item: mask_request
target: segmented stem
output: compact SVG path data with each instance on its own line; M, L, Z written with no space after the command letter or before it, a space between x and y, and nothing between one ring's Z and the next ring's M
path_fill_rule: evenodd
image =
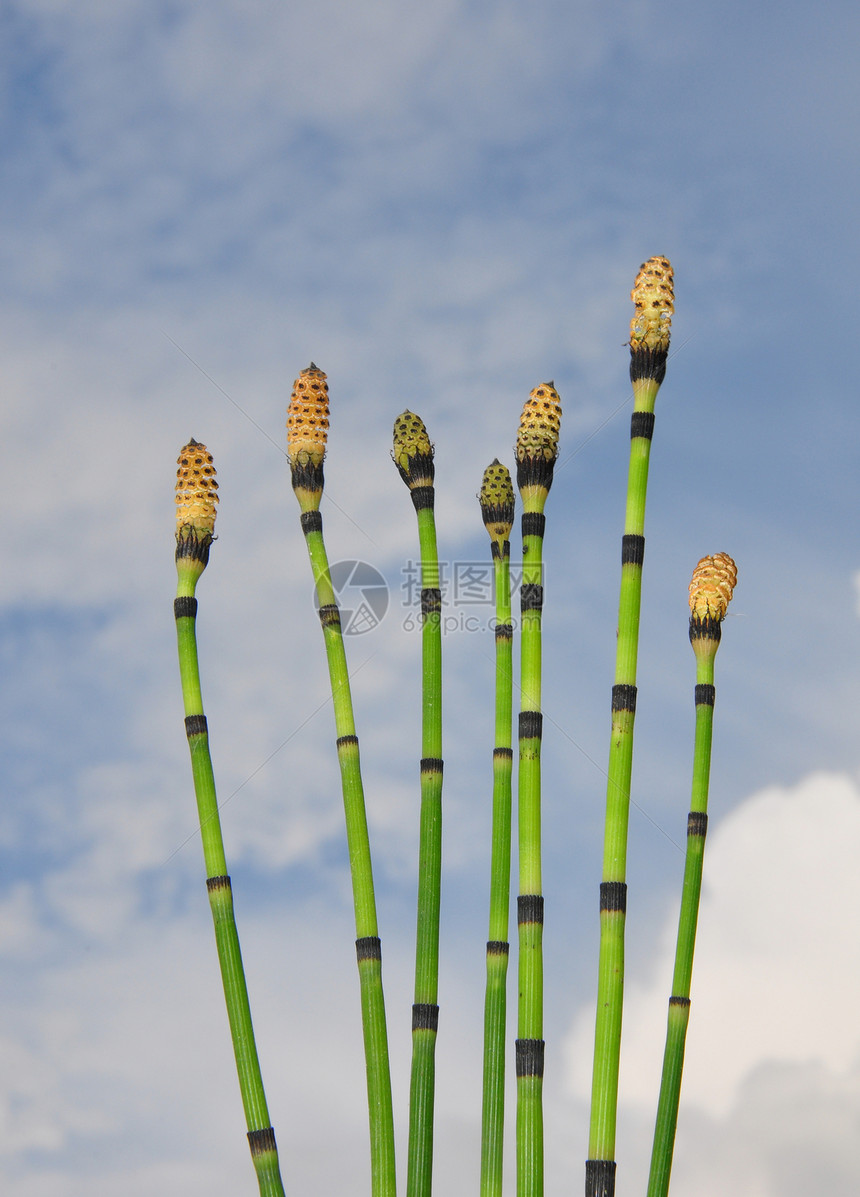
M726 553L701 559L690 583L690 639L696 658L695 711L696 715L691 805L687 823L687 845L672 989L669 1005L662 1074L649 1176L648 1197L665 1197L669 1189L690 1006L690 991L708 818L707 814L715 691L714 682L714 664L721 637L721 626L737 580L736 565Z
M496 460L484 472L480 498L482 517L491 539L496 605L495 644L496 668L495 697L495 746L493 752L493 789L489 937L486 950L486 986L484 1024L481 1173L481 1197L501 1197L503 1188L505 1044L507 1010L506 985L509 954L509 925L512 799L512 657L513 629L511 621L510 570L510 537L514 516L514 495L510 472Z
M214 925L218 957L251 1153L261 1197L284 1197L275 1136L269 1117L256 1045L233 905L231 881L227 871L200 679L196 627L197 606L196 585L208 562L218 499L213 460L206 447L192 439L182 450L178 462L176 493L177 528L176 541L177 592L174 609L186 728L202 839L209 901Z
M339 610L330 575L319 508L324 486L323 463L328 425L328 390L325 374L312 363L295 382L288 415L288 453L293 488L300 505L301 521L314 579L330 677L352 881L356 930L356 952L359 972L369 1111L372 1185L373 1197L392 1197L396 1192L394 1134L388 1044L382 980L381 942L378 931L370 849L359 752Z
M558 447L561 407L553 382L536 386L525 403L516 445L518 487L522 498L523 573L521 591L521 708L519 718L518 826L519 838L519 892L518 901L519 979L518 1034L516 1042L517 1110L517 1192L520 1197L542 1197L544 1161L542 1091L544 1070L542 937L544 914L541 871L541 640L543 597L542 549L545 526L544 506L551 486Z
M442 816L441 595L434 509L434 477L433 448L421 419L407 410L395 420L392 455L399 472L408 487L417 516L421 563L422 651L422 757L420 765L421 810L420 815L415 982L412 1016L412 1056L407 1183L407 1197L430 1197L432 1186L435 1083L435 1052L439 1012L438 999L439 931L441 880Z
M586 1163L586 1197L613 1197L615 1184L615 1144L624 975L624 948L627 893L626 862L635 711L641 584L644 555L644 522L655 399L664 377L674 303L672 270L667 258L656 257L641 265L631 296L637 310L631 323L630 374L634 395L626 511L623 539L615 677L611 705L612 721L608 773L603 867L600 891L600 936L597 1003L588 1159Z

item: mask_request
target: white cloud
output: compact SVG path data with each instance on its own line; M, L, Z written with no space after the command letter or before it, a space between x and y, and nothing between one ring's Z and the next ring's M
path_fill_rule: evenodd
M776 1063L760 1065L744 1080L725 1118L711 1119L696 1110L682 1111L679 1120L678 1143L672 1179L672 1190L676 1197L720 1197L729 1192L751 1197L806 1197L811 1192L855 1192L860 1182L860 1148L856 1131L860 1110L860 1062L856 1056L835 1072L820 1064Z
M695 1160L702 1128L707 1125L711 1143L721 1140L723 1161L717 1174L724 1181L736 1173L733 1191L749 1195L777 1193L772 1153L777 1147L800 1152L797 1110L840 1102L831 1095L842 1093L855 1119L860 1113L858 1082L860 979L857 952L856 862L860 853L860 788L846 776L820 773L809 776L791 788L771 787L753 796L714 826L708 837L681 1102L684 1115L679 1126L679 1144L688 1133L697 1143L678 1158L703 1187L688 1190L703 1194L727 1191L716 1180L706 1184ZM675 912L667 916L659 956L647 967L647 976L628 976L622 1048L620 1100L636 1121L656 1107L677 919ZM579 1015L567 1041L570 1090L582 1099L589 1088L594 1013ZM753 1159L752 1180L738 1163L748 1153ZM739 1156L731 1159L735 1135L740 1132ZM771 1178L758 1185L756 1169ZM813 1127L807 1127L809 1143L816 1141ZM832 1127L824 1138L840 1136Z

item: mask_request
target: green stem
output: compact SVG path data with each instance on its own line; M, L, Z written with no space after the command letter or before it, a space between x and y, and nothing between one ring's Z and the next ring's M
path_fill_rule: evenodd
M651 1160L647 1197L666 1197L670 1182L690 1005L690 994L706 835L714 702L714 661L719 641L719 623L709 625L707 636L696 635L702 626L691 620L691 638L697 658L695 740L691 804L687 827L687 846L672 989L669 1005L662 1075Z
M521 598L521 708L519 722L518 823L519 849L519 895L518 899L519 983L518 1031L516 1047L517 1081L517 1190L519 1197L539 1197L543 1192L543 1125L542 1092L544 1062L543 1017L543 964L542 941L544 909L541 869L541 743L542 739L541 684L542 551L544 524L543 509L547 492L542 487L534 493L523 492L523 568Z
M378 930L370 848L360 762L358 739L356 735L348 671L338 605L332 585L322 530L322 517L317 509L306 509L304 502L301 520L314 579L324 637L333 702L355 912L356 940L365 1052L370 1132L372 1187L373 1197L392 1197L396 1192L393 1116L387 1034L382 977L381 945ZM297 489L301 503L304 493Z
M206 563L198 556L186 555L190 538L180 543L177 553L178 588L174 607L185 718L207 877L207 888L213 918L218 956L250 1148L261 1197L283 1197L284 1191L280 1175L274 1131L270 1123L257 1051L234 911L231 884L227 871L200 681L196 632L196 585Z
M422 756L420 768L421 794L414 1005L412 1009L412 1038L407 1185L408 1197L430 1197L432 1186L435 1079L435 1051L438 1022L438 976L442 814L441 603L434 509L435 502L433 448L422 420L407 409L395 420L392 458L409 491L417 515L421 558L422 652Z
M420 771L421 806L420 817L415 980L412 1026L413 1055L411 1075L407 1197L429 1197L432 1187L435 1086L435 1051L438 1021L438 981L442 830L441 609L435 525L432 507L417 510L422 564L422 757Z
M519 718L518 829L519 869L518 924L519 968L518 1032L516 1041L517 1115L516 1121L517 1197L542 1197L544 1182L543 1108L542 1101L545 1046L543 1036L543 962L542 939L544 915L541 868L541 754L542 732L541 696L543 581L542 553L545 524L544 507L552 483L560 430L561 403L552 381L534 388L524 406L516 443L518 489L522 500L523 570L521 592L521 706Z
M493 753L493 799L489 939L487 944L484 1031L481 1177L481 1197L501 1197L503 1180L504 1104L506 1011L511 857L512 787L512 653L513 635L510 593L510 544L505 539L500 547L497 541L493 542L496 601L495 649L496 655L495 718L495 747Z
M624 974L626 899L626 865L635 706L646 497L655 401L664 372L666 354L642 350L631 354L631 376L634 394L626 510L622 552L615 679L612 695L612 721L608 771L603 869L600 890L600 936L597 1003L588 1159L586 1166L586 1197L613 1197L615 1178L615 1148Z
M356 952L359 975L366 1071L370 1135L372 1197L393 1197L396 1192L394 1131L389 1057L382 978L381 944L378 931L370 849L360 761L340 615L331 580L319 508L324 488L323 464L329 424L329 401L326 375L312 362L295 381L287 416L287 454L290 465L292 487L300 507L300 519L314 580L326 651L334 712L356 924Z

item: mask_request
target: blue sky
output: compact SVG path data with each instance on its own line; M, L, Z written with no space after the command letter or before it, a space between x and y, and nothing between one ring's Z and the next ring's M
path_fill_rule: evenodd
M291 380L311 358L329 373L333 408L324 513L331 560L362 558L388 579L393 603L381 626L349 644L377 879L400 1135L408 1081L419 736L416 638L403 629L402 568L417 553L412 505L388 458L392 421L405 406L421 413L436 444L440 554L449 562L488 558L474 494L494 455L509 463L522 401L537 382L554 378L564 402L561 457L547 511L544 712L548 1193L580 1185L585 1148L604 779L630 405L626 349L632 280L643 258L665 252L677 274L673 354L658 402L649 503L630 860L630 933L618 1186L643 1190L656 1090L689 788L694 667L686 636L686 585L700 555L730 551L740 578L718 661L711 828L674 1192L679 1196L804 1197L812 1185L849 1191L860 1182L857 906L852 881L860 835L856 709L860 557L857 545L855 366L858 12L850 5L806 6L556 3L129 3L11 1L0 8L0 338L3 366L0 450L0 753L0 1180L23 1197L253 1190L206 903L179 694L172 617L174 459L191 434L214 452L222 493L217 545L199 591L203 686L259 1043L288 1192L369 1191L352 919L323 650L282 447ZM462 629L446 636L445 851L437 1157L440 1192L465 1193L476 1185L490 782L492 636Z

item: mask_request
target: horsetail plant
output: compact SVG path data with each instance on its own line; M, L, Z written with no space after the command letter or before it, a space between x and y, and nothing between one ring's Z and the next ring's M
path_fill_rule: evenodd
M412 1042L407 1183L407 1197L430 1197L432 1186L435 1079L435 1051L438 1023L438 978L441 877L443 760L442 755L441 594L434 508L434 451L421 418L407 410L394 421L392 458L409 490L418 520L421 571L422 655L422 755L420 765L420 817L415 982L412 1012Z
M311 564L326 649L335 719L355 913L357 959L359 972L369 1111L372 1190L373 1197L394 1197L396 1190L393 1118L388 1045L382 981L381 943L378 930L371 858L359 753L339 609L332 583L323 536L320 506L324 483L323 465L329 422L328 386L325 374L312 362L296 379L289 406L287 424L287 451L293 488L300 507L300 520Z
M665 1197L669 1189L690 1006L690 992L708 817L707 813L715 690L714 683L714 662L721 638L721 626L737 581L737 569L731 557L723 552L700 560L693 574L689 589L690 620L689 634L696 661L695 707L696 715L691 807L687 824L687 845L672 989L669 1005L662 1075L651 1160L647 1197Z
M514 490L509 470L496 459L484 472L479 498L482 518L491 540L496 604L495 641L496 676L495 687L495 745L493 751L493 783L489 933L486 951L486 987L484 1021L481 1173L481 1197L502 1197L503 1177L505 1042L507 1013L506 986L509 952L509 922L512 802L512 661L513 627L511 621L510 566L510 538L514 517Z
M204 855L209 901L213 918L218 956L251 1153L261 1197L284 1197L275 1136L269 1117L258 1058L223 843L213 769L209 750L207 721L203 710L196 632L196 585L208 562L214 531L218 497L213 459L206 447L193 439L180 451L176 488L176 563L178 582L174 609L186 728Z
M586 1197L613 1197L615 1186L615 1140L623 994L626 905L626 862L632 765L642 568L644 557L644 521L655 399L665 374L674 301L672 268L666 257L653 257L641 266L631 293L635 308L630 337L630 374L634 397L625 523L622 541L622 561L615 672L611 706L611 734L607 783L604 848L600 900L600 932L597 1003L588 1156L586 1163Z
M543 1190L543 1124L542 1091L544 1070L542 937L544 910L541 869L541 749L542 731L541 690L543 582L542 551L545 524L544 507L552 483L560 430L561 402L553 382L536 386L524 406L516 442L517 482L522 500L523 569L521 591L521 707L518 732L519 746L518 799L519 867L518 925L519 967L518 1033L515 1054L517 1085L517 1197L541 1197Z

